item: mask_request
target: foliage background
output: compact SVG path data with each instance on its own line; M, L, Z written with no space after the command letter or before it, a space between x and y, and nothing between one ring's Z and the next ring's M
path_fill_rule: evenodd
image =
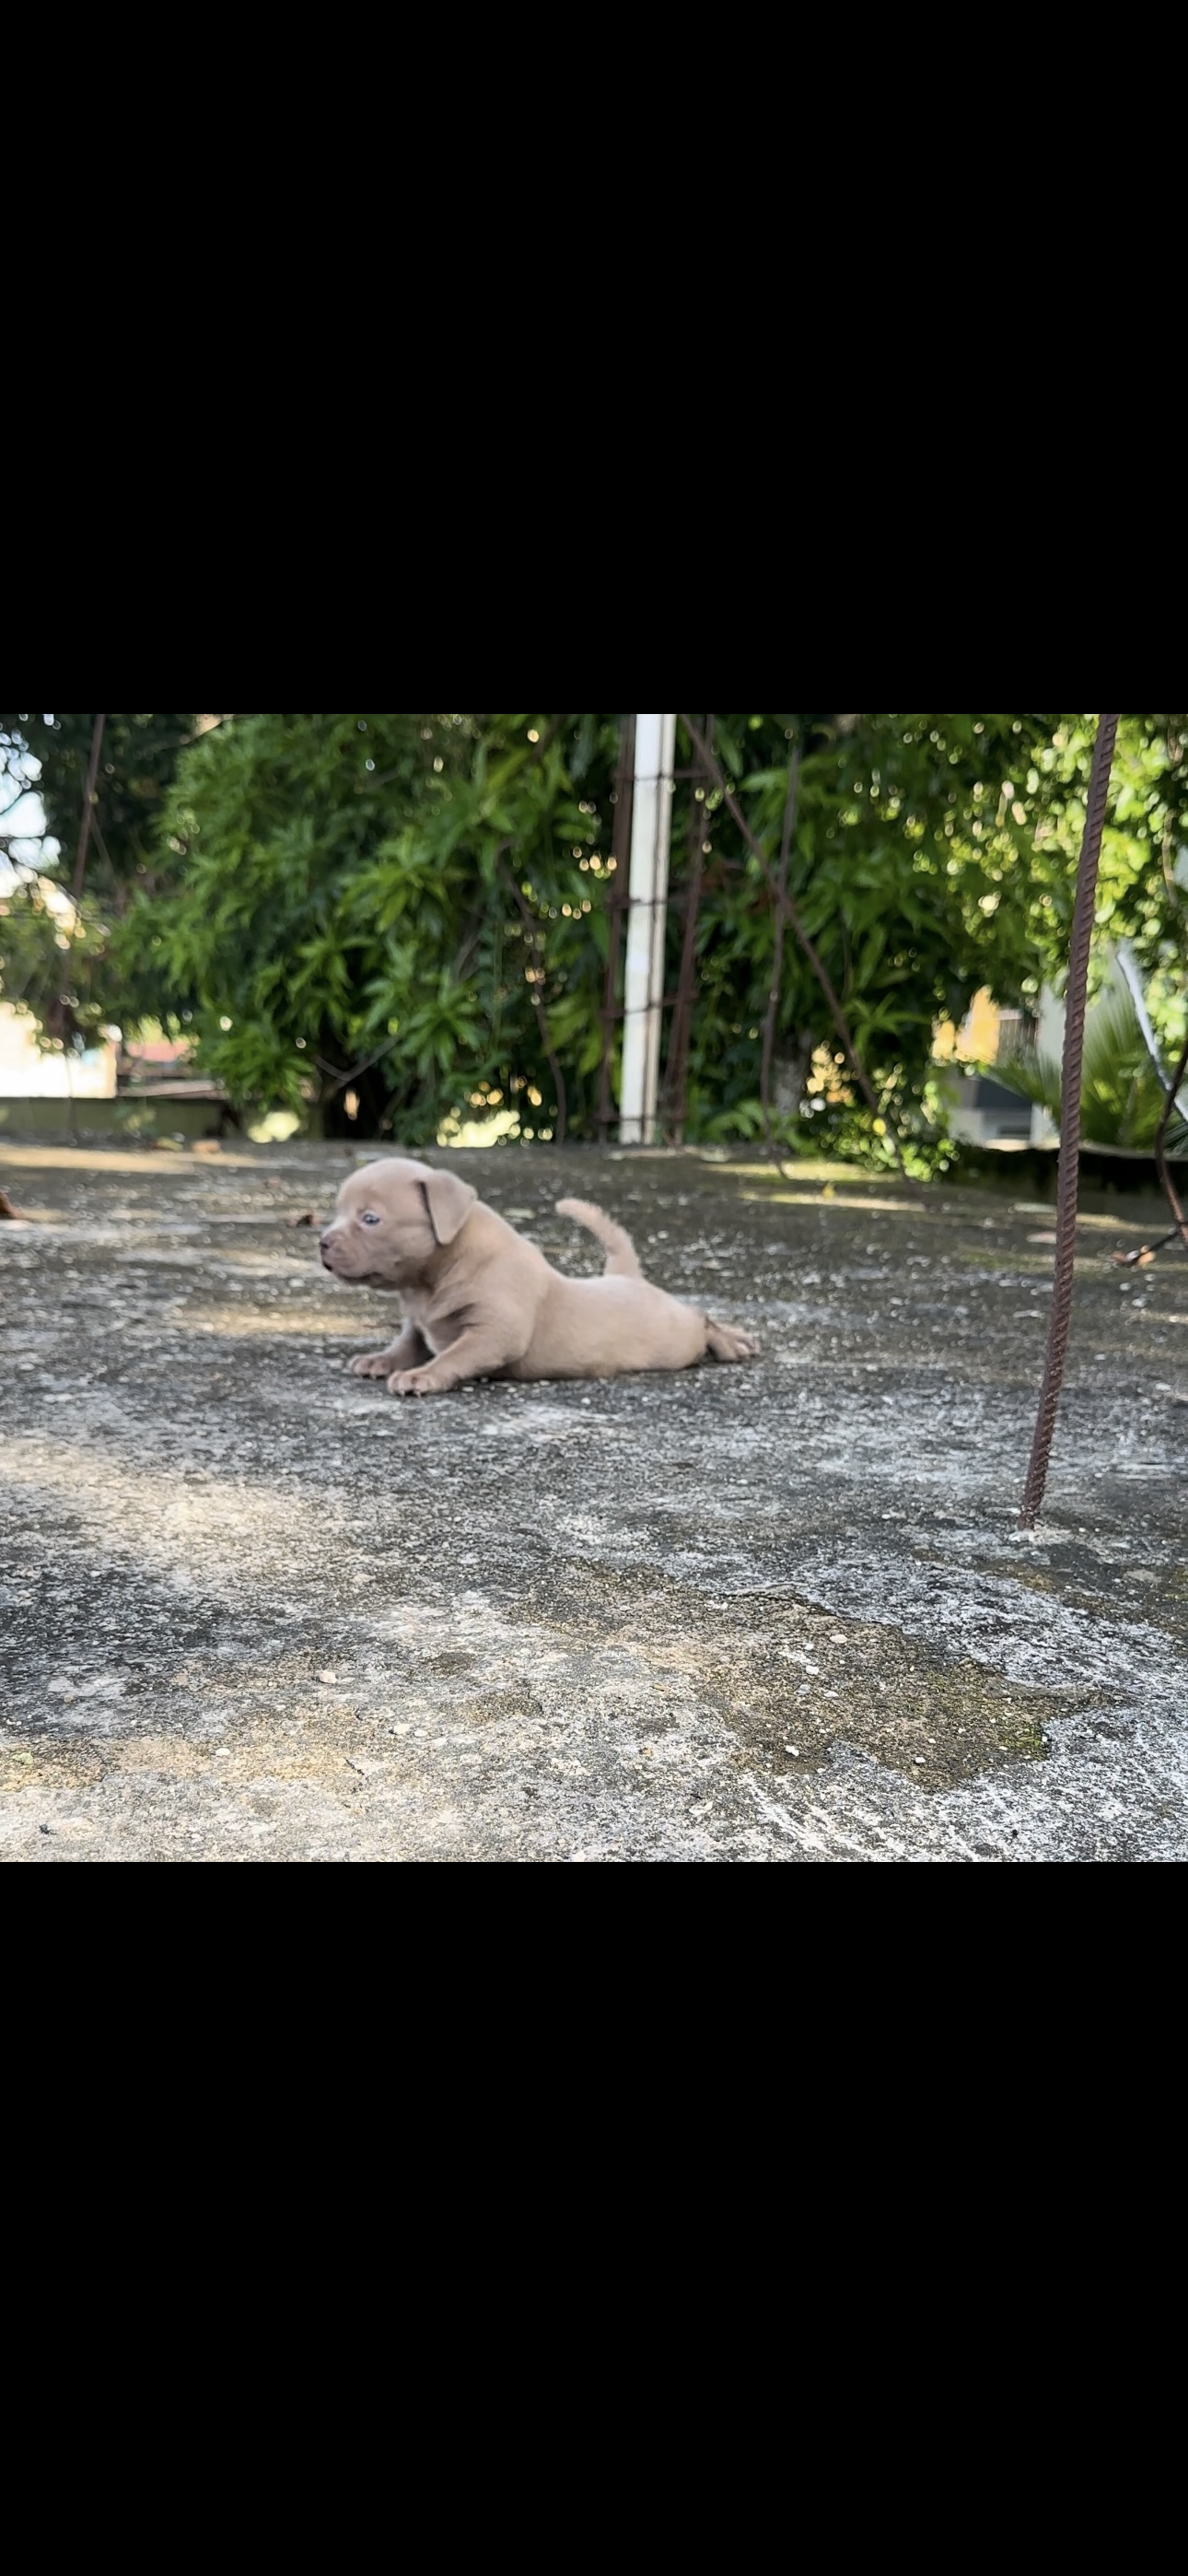
M0 993L34 1011L46 1044L77 1045L106 1023L183 1032L244 1113L287 1108L318 1126L412 1142L494 1116L507 1134L542 1135L597 1135L606 959L625 874L614 862L618 713L109 715L81 905L63 901L71 880L93 716L0 715L3 803L37 787L45 833L0 833L9 863L0 898ZM793 751L800 763L788 886L835 985L880 1101L881 1121L851 1095L822 993L793 941L785 941L775 1046L776 1133L782 1144L884 1156L893 1125L926 1169L942 1125L932 1053L936 1022L960 1020L977 988L1027 1012L1062 971L1095 717L1077 714L838 714L716 712L715 751L773 867L778 865ZM688 886L700 871L684 1134L709 1141L761 1134L760 1061L776 937L770 886L714 789L697 785L689 737L678 727L667 991L678 985ZM1184 715L1124 717L1099 889L1099 930L1134 941L1157 1027L1170 1047L1184 1026L1187 797Z

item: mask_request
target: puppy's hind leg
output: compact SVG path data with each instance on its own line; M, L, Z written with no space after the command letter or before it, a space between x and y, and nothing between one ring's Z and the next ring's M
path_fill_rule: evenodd
M736 1329L719 1323L707 1316L705 1325L707 1353L720 1361L729 1363L749 1361L758 1355L759 1344Z

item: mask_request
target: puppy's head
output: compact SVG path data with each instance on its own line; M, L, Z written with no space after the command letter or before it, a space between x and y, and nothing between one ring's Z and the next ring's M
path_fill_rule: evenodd
M322 1265L344 1280L396 1288L410 1286L433 1273L442 1248L455 1240L477 1198L474 1189L450 1172L433 1170L411 1160L395 1159L368 1164L350 1176L339 1191L334 1219L321 1235Z

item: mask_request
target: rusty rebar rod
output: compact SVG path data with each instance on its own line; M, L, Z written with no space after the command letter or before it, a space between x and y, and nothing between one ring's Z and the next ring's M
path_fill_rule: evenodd
M1069 960L1062 1073L1059 1163L1053 1305L1031 1456L1024 1488L1019 1527L1033 1528L1043 1499L1070 1327L1078 1201L1082 1071L1089 957L1094 922L1096 885L1118 719L1117 714L1099 715L1078 873Z
M1188 1251L1188 1219L1171 1175L1166 1155L1166 1137L1172 1114L1188 1069L1188 1033L1176 1070L1167 1089L1164 1105L1155 1139L1154 1151L1157 1173L1184 1248Z

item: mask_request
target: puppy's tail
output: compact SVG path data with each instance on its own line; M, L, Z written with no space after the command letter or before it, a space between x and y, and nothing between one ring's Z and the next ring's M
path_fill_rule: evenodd
M556 1204L558 1213L572 1219L593 1233L607 1249L606 1274L635 1277L642 1275L638 1259L629 1234L594 1204L567 1197Z

